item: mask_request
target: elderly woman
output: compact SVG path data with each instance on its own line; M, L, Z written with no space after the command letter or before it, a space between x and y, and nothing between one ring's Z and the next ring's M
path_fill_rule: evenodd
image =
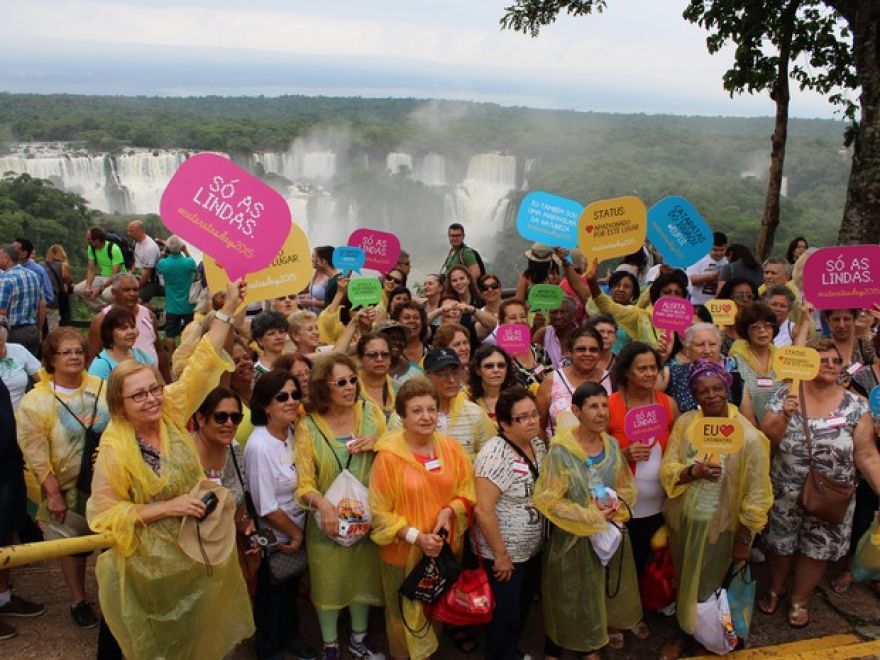
M538 587L540 576L540 552L543 542L543 521L532 504L531 497L547 448L540 437L539 414L533 396L519 386L502 390L496 405L496 419L501 431L481 449L475 462L476 514L479 525L477 549L488 573L496 604L487 633L486 660L509 660L524 656L518 649L518 643Z
M807 343L819 353L820 369L813 381L802 382L797 394L784 387L775 394L762 421L762 428L774 446L771 474L775 499L764 538L770 577L769 592L757 602L759 607L766 614L774 614L785 592L786 583L793 570L788 622L793 627L803 627L809 624L808 602L813 590L823 576L827 564L842 557L849 548L855 498L851 498L839 525L809 515L801 506L799 498L811 467L829 479L855 485L860 475L867 479L875 493L880 489L880 459L875 442L873 425L865 400L838 385L844 359L831 339L821 338Z
M360 396L364 401L368 401L382 410L386 421L394 410L395 392L389 370L391 359L391 351L388 338L378 333L364 335L358 340L356 351L359 363L358 377L360 388Z
M518 381L523 386L535 391L546 375L552 371L551 360L546 354L542 344L532 342L527 353L520 355L513 355L514 370ZM529 325L528 312L526 303L517 298L510 298L501 303L499 314L499 324L514 324Z
M289 324L285 315L276 311L262 311L252 319L250 328L251 336L260 348L260 356L254 366L255 380L272 369L274 361L283 354L288 337Z
M377 455L370 478L369 503L373 518L372 540L380 547L380 570L385 599L386 630L392 658L428 658L438 649L435 631L429 626L423 636L413 634L407 629L418 630L424 626L425 618L420 603L399 599L397 592L404 579L424 555L436 558L444 543L438 532L445 530L454 552L460 553L467 522L465 507L471 506L475 500L472 464L457 440L437 433L438 399L434 386L424 378L417 377L404 384L398 393L396 411L403 423L402 430L385 435L376 445Z
M630 544L623 542L605 567L593 548L590 536L608 529L610 521L622 525L629 518L629 507L635 503L636 493L632 475L616 441L606 433L609 416L607 392L598 383L586 382L577 387L571 399L571 410L578 421L578 427L562 429L553 438L535 487L534 506L554 524L543 553L542 578L543 611L546 639L544 657L558 659L564 649L575 650L585 659L598 660L598 651L612 639L618 648L624 640L618 629L634 628L640 624L642 613ZM617 498L594 496L598 483L617 492ZM620 584L613 597L606 593L606 577L610 584Z
M699 360L691 364L689 385L700 409L681 414L674 427L661 466L661 480L667 496L664 512L669 529L672 554L678 579L676 613L679 627L690 636L695 632L697 604L709 598L722 584L732 563L747 560L754 536L765 526L772 498L769 470L769 441L729 402L730 374L718 363ZM709 457L700 454L692 443L695 426L705 417L722 417L736 419L744 429L744 442L739 452ZM685 645L685 639L679 639L664 648L663 657L667 659L679 657Z
M384 415L379 407L360 398L356 364L347 355L333 353L317 359L310 375L309 397L306 403L307 414L298 424L294 452L296 468L299 476L295 494L301 507L321 514L309 516L306 529L306 542L311 584L311 599L316 609L324 645L324 659L335 660L341 657L338 641L338 616L341 609L348 607L351 617L351 636L348 647L350 653L361 659L381 660L384 656L377 649L367 633L369 605L382 605L383 599L379 582L376 546L366 539L348 547L338 544L334 539L340 528L336 506L324 496L343 469L349 470L364 486L368 486L375 442L386 430Z
M568 347L568 340L575 328L573 323L578 302L573 298L567 296L563 298L561 307L549 311L549 324L539 329L533 337L534 342L542 345L545 353L550 359L553 367L557 369L570 363L571 359Z
M313 356L317 355L320 344L320 335L318 329L317 317L313 312L306 310L298 310L288 316L289 337L296 347L296 351L304 355Z
M84 336L73 328L61 327L50 333L44 341L42 348L42 363L48 378L42 380L22 398L16 414L18 441L28 469L40 485L45 496L37 515L38 519L75 527L74 520L82 522L91 482L87 474L80 478L86 450L92 452L109 421L106 399L108 391L107 383L85 372L86 342ZM71 613L78 626L93 627L98 624L98 619L90 604L86 601L85 586L86 557L80 556L66 556L61 559L62 570L72 601ZM87 442L91 438L96 443L87 450Z
M778 331L776 317L772 310L762 303L758 302L740 311L735 322L736 333L742 338L733 342L728 355L736 361L736 370L742 377L754 409L758 411L764 411L770 399L781 386L776 380L773 364L776 347L773 341Z
M517 381L515 376L511 357L501 347L490 345L484 345L477 350L469 366L468 379L468 391L470 399L485 410L490 419L495 419L495 410L501 391L515 385Z
M89 373L106 381L115 367L124 360L134 360L149 366L153 364L153 359L141 349L135 346L136 341L139 333L134 316L129 309L119 306L114 306L104 315L100 328L100 333L103 349L94 359L89 368Z
M169 658L221 657L254 632L246 587L235 552L207 569L184 553L179 542L182 517L202 518L208 509L195 492L205 474L186 424L224 373L232 369L231 359L222 351L235 309L244 298L244 285L234 281L227 288L226 302L197 347L178 381L164 388L155 369L129 359L115 368L107 385L107 400L112 419L103 435L95 467L92 494L87 507L89 523L94 531L110 533L115 544L97 559L96 570L102 613L124 656L132 658L162 657ZM199 624L211 620L210 628Z
M20 402L31 382L37 379L37 375L41 367L40 362L24 346L14 343L7 343L8 329L8 323L5 317L0 317L0 378L4 383L9 391L13 410L17 409Z
M778 331L773 341L776 347L791 346L798 334L798 324L794 321L792 313L795 307L795 294L786 285L776 285L767 288L764 297L764 301L774 314Z
M297 469L291 460L294 450L294 435L292 426L298 421L302 396L298 384L289 371L276 369L263 376L255 385L251 403L251 415L255 426L245 449L246 482L262 527L271 527L278 543L268 551L274 553L295 554L302 551L306 516L293 495L298 482ZM280 658L287 649L301 658L314 658L318 655L299 638L299 576L280 581L273 579L267 560L263 560L259 570L254 610L258 658Z
M853 375L865 367L873 364L875 357L875 351L869 339L857 335L856 326L862 312L857 309L844 309L840 310L822 310L822 319L829 327L831 339L843 360L839 377L839 384L848 387L852 381Z

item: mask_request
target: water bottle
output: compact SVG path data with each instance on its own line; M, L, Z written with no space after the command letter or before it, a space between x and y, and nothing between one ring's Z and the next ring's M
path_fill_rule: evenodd
M602 507L606 507L610 506L607 490L601 476L598 471L588 458L586 462L588 470L588 482L589 490L593 498L598 501Z

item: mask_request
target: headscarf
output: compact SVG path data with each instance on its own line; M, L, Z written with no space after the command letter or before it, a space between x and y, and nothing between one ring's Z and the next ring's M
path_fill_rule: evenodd
M695 389L697 383L701 378L710 377L718 377L729 391L732 385L733 379L732 375L728 372L723 364L700 359L691 364L688 381L688 386L692 394Z

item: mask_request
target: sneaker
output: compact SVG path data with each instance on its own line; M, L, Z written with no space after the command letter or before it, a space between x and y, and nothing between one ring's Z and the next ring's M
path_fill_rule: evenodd
M18 633L17 629L1 620L0 621L0 640L6 640L15 637Z
M322 660L340 660L340 654L338 645L331 645L333 646L324 645L322 652Z
M370 638L369 634L366 634L360 642L355 642L353 635L349 640L348 651L353 657L359 660L385 660L386 657L384 653L380 652Z
M94 628L99 624L99 620L90 604L85 601L81 602L70 608L71 614L77 625L83 628Z
M6 605L0 606L0 615L4 616L21 617L35 617L40 616L46 612L45 607L39 604L31 602L12 593L11 599Z
M301 660L316 660L320 654L299 638L295 638L287 644L287 650Z

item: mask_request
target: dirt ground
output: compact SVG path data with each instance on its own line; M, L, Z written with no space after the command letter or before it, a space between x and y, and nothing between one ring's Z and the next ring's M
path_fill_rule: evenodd
M97 630L81 630L76 627L68 612L69 600L57 561L15 569L12 575L16 591L24 597L43 603L48 610L42 617L31 619L4 619L19 629L18 637L0 643L0 659L40 659L90 660L95 657ZM880 600L864 586L855 584L847 595L839 596L832 592L826 580L815 594L810 609L812 622L805 630L795 630L786 625L786 603L770 618L756 611L749 646L762 646L852 631L866 638L880 638ZM647 640L639 641L627 634L625 650L620 651L604 650L604 657L613 660L657 658L663 644L674 636L673 620L654 614L647 614L646 619L653 633ZM542 657L543 639L539 607L534 607L521 648L537 659ZM301 603L304 639L317 647L320 640L316 620L309 604L304 599ZM482 649L470 654L459 653L446 639L436 657L453 660L482 658ZM380 642L384 644L384 628L381 610L374 610L371 628ZM253 646L246 641L229 657L239 660L255 657ZM97 592L90 561L87 591L92 602L97 602ZM759 594L763 586L765 571L761 564L754 567L759 579ZM688 651L697 655L701 649L694 647ZM835 575L837 569L831 569L828 574Z

